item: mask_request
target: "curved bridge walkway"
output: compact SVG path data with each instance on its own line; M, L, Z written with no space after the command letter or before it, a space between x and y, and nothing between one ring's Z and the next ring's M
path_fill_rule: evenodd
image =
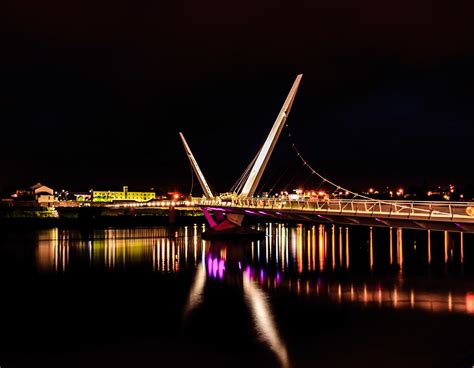
M334 222L358 225L381 226L395 227L399 226L418 229L450 230L455 231L474 232L474 203L462 202L436 202L376 200L344 199L314 200L289 200L257 198L248 198L246 199L222 200L217 199L194 202L194 205L216 212L232 213L285 220Z

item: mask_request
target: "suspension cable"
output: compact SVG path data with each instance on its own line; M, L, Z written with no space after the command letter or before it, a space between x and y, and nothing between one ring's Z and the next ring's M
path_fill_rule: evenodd
M260 150L259 150L238 180L233 185L230 190L231 193L235 193L239 194L245 183L250 175L250 172L260 152Z
M194 183L194 171L192 167L192 166L190 167L191 173L191 183L189 197L192 198L192 195Z
M353 195L353 199L358 198L364 199L376 203L392 205L393 203L389 201L376 199L354 192L336 184L325 177L315 170L304 158L301 154L296 145L291 138L291 134L289 132L288 137L290 138L291 146L294 150L297 156L303 163L303 167L307 166L313 176L314 174L322 180L321 186L325 182L331 185L337 189L334 191L341 190L346 192ZM427 209L416 209L417 211L424 212L431 212ZM411 208L408 206L404 205L400 205L401 208ZM285 126L288 127L288 125Z
M381 201L360 194L345 188L341 186L336 184L322 175L318 172L307 162L298 149L292 138L291 134L289 131L288 136L291 144L291 148L295 151L296 155L302 162L304 168L305 166L311 171L311 175L315 175L321 179L322 181L318 188L319 188L325 183L327 183L335 188L335 192L339 190L344 191L347 195L347 193L352 195L356 198L360 198L376 202L380 202ZM288 128L288 125L285 126Z

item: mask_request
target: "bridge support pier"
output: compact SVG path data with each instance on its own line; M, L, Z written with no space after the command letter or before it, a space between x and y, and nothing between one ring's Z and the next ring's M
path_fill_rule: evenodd
M175 208L174 206L170 206L169 209L169 217L168 215L169 224L174 225L176 222L176 213Z
M206 219L211 228L202 233L202 237L206 239L220 239L240 237L257 238L261 238L265 236L265 232L260 230L253 229L246 226L242 226L243 215L235 214L226 214L216 211L213 217L207 208L203 208L202 210Z

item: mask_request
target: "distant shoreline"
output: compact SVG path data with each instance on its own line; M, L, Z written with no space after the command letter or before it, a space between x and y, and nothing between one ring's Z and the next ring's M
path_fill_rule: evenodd
M89 227L107 227L114 226L125 227L148 226L185 225L196 223L204 223L205 219L201 211L176 209L173 222L170 218L168 210L140 211L128 210L113 210L97 207L77 207L73 208L63 207L59 207L53 210L46 207L26 207L24 208L12 207L0 209L0 229L17 228L39 228L62 227L66 228Z

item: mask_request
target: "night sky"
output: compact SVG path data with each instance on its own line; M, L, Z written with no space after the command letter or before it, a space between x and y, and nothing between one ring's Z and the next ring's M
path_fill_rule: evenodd
M278 170L291 167L287 174L299 166L287 136L288 131L309 163L339 184L358 190L374 185L471 184L474 180L473 158L474 148L474 3L470 1L431 2L427 1L228 1L67 1L7 0L0 15L0 115L2 138L0 148L0 190L29 186L39 181L58 189L80 190L127 185L134 189L189 190L191 172L177 133L183 131L203 170L218 191L227 191L261 146L298 72L305 75L267 176L279 177Z

